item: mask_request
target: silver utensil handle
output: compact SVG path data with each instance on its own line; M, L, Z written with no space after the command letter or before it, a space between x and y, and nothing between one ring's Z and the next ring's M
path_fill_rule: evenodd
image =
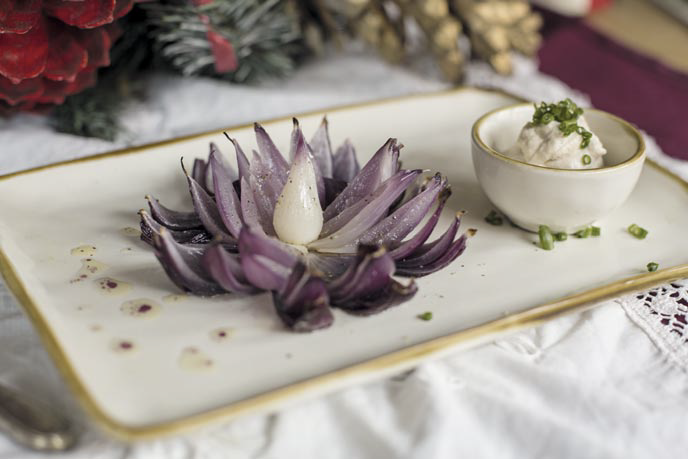
M5 386L0 385L0 431L6 433L16 442L31 449L45 451L59 451L68 449L75 444L76 436L68 420L54 410L31 398Z

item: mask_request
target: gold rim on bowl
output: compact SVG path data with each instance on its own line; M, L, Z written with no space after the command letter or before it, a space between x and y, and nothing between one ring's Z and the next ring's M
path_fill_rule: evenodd
M645 152L645 143L642 135L639 130L627 121L613 114L600 110L586 107L585 111L594 112L601 114L612 119L617 122L630 134L637 140L638 147L635 153L628 159L616 165L592 169L570 169L556 168L537 165L532 164L512 158L501 153L486 144L479 134L479 130L484 121L488 118L498 113L518 108L532 105L532 103L520 103L514 105L498 108L490 111L480 117L474 124L471 131L471 136L474 142L484 151L496 158L500 160L516 164L541 170L546 170L556 172L563 172L591 174L597 174L630 166L634 163L643 159Z

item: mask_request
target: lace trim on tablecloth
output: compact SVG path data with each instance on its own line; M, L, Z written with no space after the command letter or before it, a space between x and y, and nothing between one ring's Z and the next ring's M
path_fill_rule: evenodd
M621 305L631 320L647 333L651 340L676 364L688 373L688 280L681 280L672 282L650 290L623 297L617 300Z

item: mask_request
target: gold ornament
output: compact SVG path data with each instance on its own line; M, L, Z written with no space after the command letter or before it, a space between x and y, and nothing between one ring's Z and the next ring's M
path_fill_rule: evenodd
M473 54L487 61L498 73L507 74L511 72L511 62L510 51L515 50L532 56L540 45L541 38L538 32L542 22L540 15L532 11L527 1L523 0L309 0L303 1L291 0L296 14L300 15L305 38L312 49L317 52L322 52L324 39L329 38L341 44L346 37L354 35L375 49L389 62L402 63L407 57L406 23L413 21L422 32L428 48L445 78L452 82L460 82L463 75L464 57L459 47L459 39L464 30L468 34Z
M511 74L512 66L510 53L513 49L529 56L536 52L541 42L541 38L538 32L542 24L542 17L537 13L532 11L528 2L524 0L452 0L452 6L456 15L461 18L466 26L471 44L472 52L478 57L488 62L499 74Z

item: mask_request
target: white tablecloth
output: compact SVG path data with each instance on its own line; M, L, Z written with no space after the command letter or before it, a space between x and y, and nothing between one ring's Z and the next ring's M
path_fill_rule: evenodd
M76 450L52 457L69 459L370 458L406 457L413 458L679 458L688 456L688 379L684 369L668 347L658 347L626 314L617 301L609 301L588 312L565 317L501 341L420 366L415 371L299 404L274 415L249 417L184 436L131 445L117 443L88 428L23 313L4 286L0 285L0 381L32 392L61 406L86 427ZM0 122L0 174L124 146L333 105L444 88L431 72L394 69L372 57L355 53L327 58L305 66L291 79L257 87L235 86L211 80L152 76L148 101L130 107L125 116L126 138L116 143L57 134L51 131L43 117L27 115ZM552 79L538 74L532 62L519 60L514 78L497 77L483 64L470 64L468 83L498 86L533 99L559 99L568 95L585 104L586 98ZM0 436L0 459L25 459L44 456L22 450ZM649 154L687 178L688 165L662 156L650 138ZM662 339L649 335L662 346Z

